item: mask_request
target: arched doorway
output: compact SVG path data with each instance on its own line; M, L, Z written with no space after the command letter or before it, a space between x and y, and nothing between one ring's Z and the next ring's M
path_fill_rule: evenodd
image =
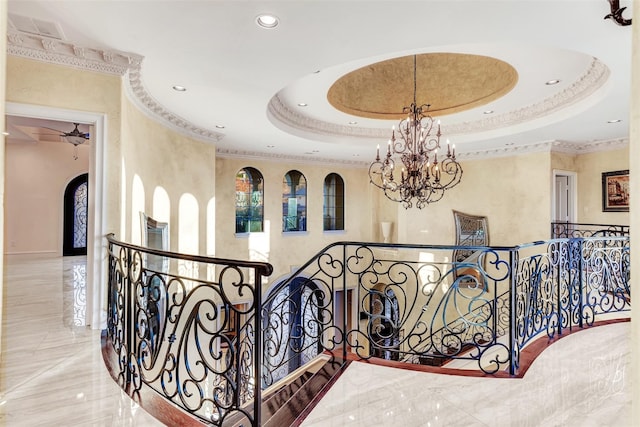
M86 173L78 176L69 182L65 190L64 197L64 214L63 237L63 256L78 255L87 255L87 249L88 187L88 174Z
M322 340L323 324L322 309L325 298L322 292L311 279L296 276L287 286L268 296L269 301L265 305L262 315L263 321L263 359L264 363L263 386L269 386L315 358L322 350Z
M399 311L398 300L392 289L388 288L383 284L376 284L370 292L370 306L371 320L369 323L369 336L371 340L371 356L382 358L388 360L399 360L399 342L400 338L399 323Z

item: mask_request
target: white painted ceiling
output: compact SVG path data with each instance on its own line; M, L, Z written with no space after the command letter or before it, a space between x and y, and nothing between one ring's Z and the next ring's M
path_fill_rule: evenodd
M373 159L377 143L385 144L393 122L352 117L332 108L326 97L330 85L344 74L368 64L399 56L432 52L457 52L487 55L506 61L518 71L519 79L514 89L499 100L464 112L441 117L444 132L461 155L515 149L553 141L577 145L628 139L631 66L631 26L622 27L603 17L610 12L607 0L509 1L459 0L387 1L192 1L184 0L162 1L45 1L9 0L10 23L15 15L53 23L66 41L78 46L126 52L142 56L141 76L144 89L161 107L196 126L222 135L215 143L222 155L249 154L258 156L346 162L368 162ZM262 13L275 14L280 21L278 28L266 30L257 26L254 19ZM626 17L631 17L631 1L621 1ZM173 90L174 84L188 88L184 93ZM560 79L559 85L544 85L551 79Z

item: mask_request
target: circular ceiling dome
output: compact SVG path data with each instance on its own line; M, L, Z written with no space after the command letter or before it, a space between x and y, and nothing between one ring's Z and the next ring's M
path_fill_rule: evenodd
M428 104L430 115L439 116L460 112L489 103L508 93L518 82L518 73L510 64L492 57L460 53L428 53L416 55L415 89L417 105ZM327 99L332 106L342 112L364 118L397 120L406 116L401 110L413 102L414 92L414 55L386 60L368 65L353 71L339 78L329 89Z

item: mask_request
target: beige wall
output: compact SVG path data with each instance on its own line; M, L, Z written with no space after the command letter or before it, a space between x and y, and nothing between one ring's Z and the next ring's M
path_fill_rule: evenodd
M5 155L4 153L5 139L3 135L0 139L0 237L0 254L5 252L3 246L4 237L4 199L5 177ZM0 131L5 131L5 94L6 72L0 73ZM4 303L3 295L4 285L3 275L4 267L3 259L0 259L0 356L2 353L3 307ZM7 26L7 2L3 0L0 4L0 34L6 34ZM0 70L6 70L6 37L0 38Z
M550 153L532 153L509 157L473 160L461 162L464 171L461 183L445 193L443 199L420 210L415 208L406 210L399 206L399 241L409 243L448 245L456 243L452 210L457 210L468 214L486 216L488 221L491 245L514 245L547 238L549 232L551 197L550 157Z
M629 225L629 212L602 212L602 173L629 169L629 149L624 149L583 154L576 157L576 169L578 173L578 222L584 223L625 225Z
M551 153L551 160L552 170L558 170L576 173L577 183L577 197L576 222L580 223L625 225L629 225L629 212L602 212L602 173L629 169L629 148L620 149L581 154Z
M271 262L275 269L270 281L290 272L291 268L299 266L327 244L337 241L370 241L372 237L372 219L374 215L371 202L369 184L366 169L358 168L337 167L242 159L217 158L216 166L216 256L220 257ZM245 235L235 235L235 177L238 171L245 167L254 167L262 173L264 178L264 232ZM307 232L282 233L282 184L284 175L293 168L303 173L307 181ZM338 173L345 181L345 232L323 232L323 188L325 176L332 172Z
M67 184L78 175L89 172L89 147L84 145L78 147L78 160L73 159L74 148L70 143L48 142L32 143L20 142L6 144L5 191L5 233L4 246L7 254L26 253L54 253L62 256L63 236L63 197Z
M148 215L159 221L169 223L170 242L170 250L204 254L210 253L211 243L207 244L215 227L214 219L215 185L216 179L215 146L183 136L160 125L143 114L124 97L122 104L122 157L119 162L124 163L122 187L118 193L123 201L123 211L118 236L126 241L139 244L141 240L139 217L140 207ZM184 207L188 206L189 200L195 201L186 212ZM136 175L139 179L137 187L133 184ZM179 236L180 226L184 232Z

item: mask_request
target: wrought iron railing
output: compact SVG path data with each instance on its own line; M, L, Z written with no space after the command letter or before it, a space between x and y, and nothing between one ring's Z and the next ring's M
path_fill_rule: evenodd
M596 224L584 223L557 222L551 222L551 238L565 238L588 237L624 236L629 236L629 226L625 225Z
M480 370L489 374L503 371L517 375L520 353L531 340L544 333L550 338L576 327L589 326L606 315L629 310L629 241L626 236L582 239L558 239L512 247L472 247L475 253L471 261L451 261L451 254L458 247L343 243L337 243L327 247L266 296L261 312L264 344L263 365L263 385L271 385L322 351L354 353L361 359L378 358L420 364L441 365Z
M132 246L109 238L110 258L108 342L119 357L118 382L133 395L144 385L208 424L221 425L226 420L245 418L246 424L261 425L261 390L273 385L324 352L342 358L381 359L409 363L479 370L490 375L501 371L516 376L520 367L520 354L537 336L552 338L630 309L629 268L629 237L561 238L512 247L464 247L475 253L462 262L451 258L458 246L411 245L341 242L330 244L261 298L260 293L262 278L272 272L267 264L184 256Z
M269 264L184 255L145 248L116 241L112 236L108 236L109 260L108 313L106 336L107 345L118 360L106 360L112 374L123 389L136 400L148 389L207 424L221 425L228 419L247 419L246 425L260 425L261 388L255 377L260 376L261 364L257 355L261 352L260 328L252 314L261 304L261 290L262 278L271 274L272 268Z

